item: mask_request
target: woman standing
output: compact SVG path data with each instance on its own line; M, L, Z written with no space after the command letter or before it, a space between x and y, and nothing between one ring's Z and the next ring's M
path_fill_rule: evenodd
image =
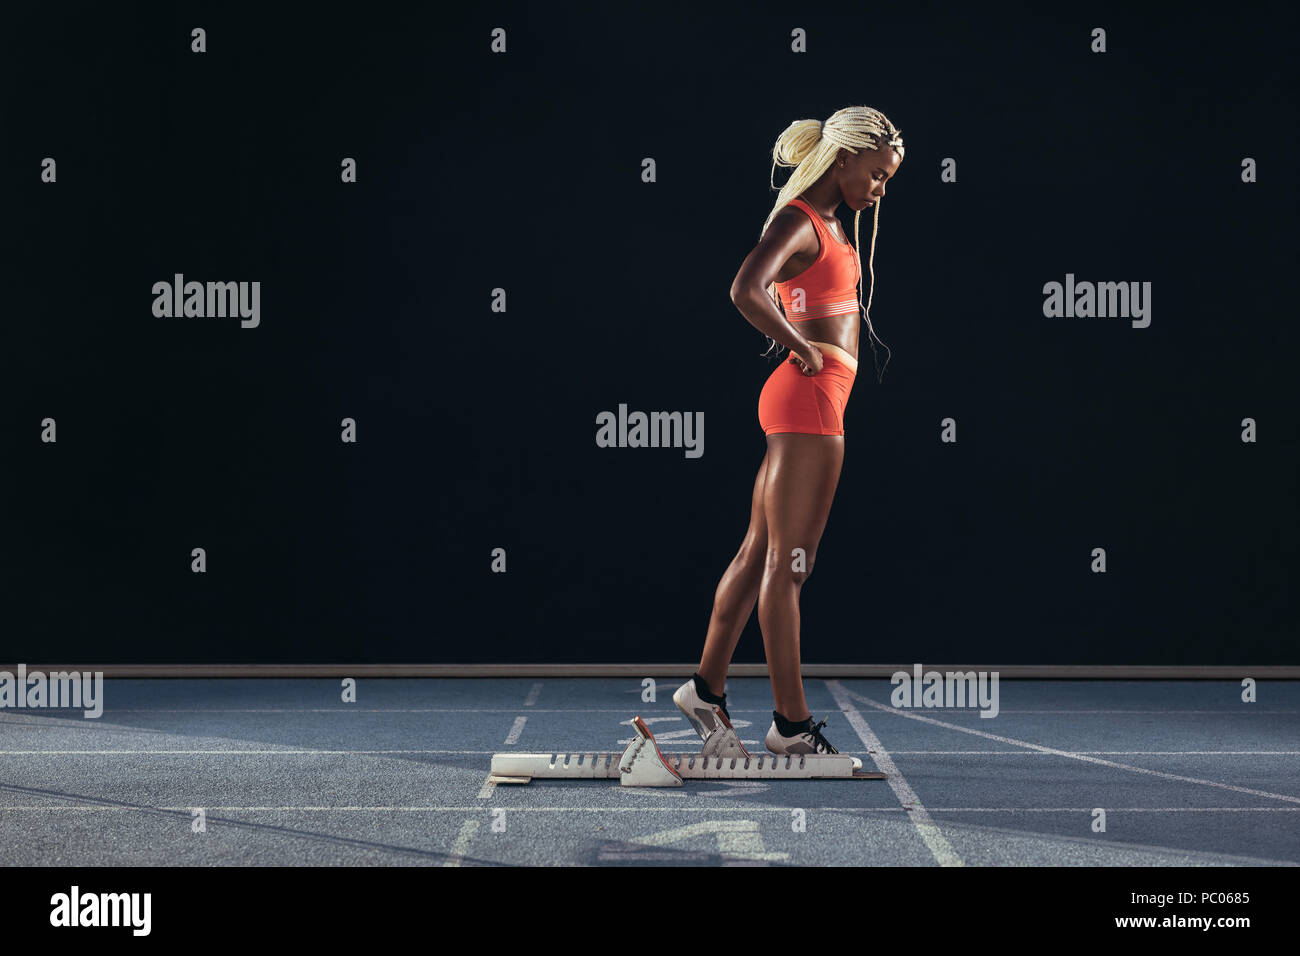
M776 754L838 753L820 732L827 720L814 724L804 696L800 668L799 593L812 568L838 482L844 454L843 415L857 371L860 315L864 313L870 335L869 303L862 310L858 223L863 208L874 208L872 255L880 201L904 156L901 134L884 115L869 107L847 107L824 121L798 120L783 132L773 150L774 165L796 167L762 229L758 244L744 260L732 284L731 299L749 322L791 354L772 372L760 394L757 413L768 444L752 493L750 526L740 548L719 582L699 669L673 696L701 737L714 730L713 704L725 711L725 675L740 635L756 603L774 697L773 723L765 738L766 749ZM850 246L836 215L841 202L856 211L854 244Z

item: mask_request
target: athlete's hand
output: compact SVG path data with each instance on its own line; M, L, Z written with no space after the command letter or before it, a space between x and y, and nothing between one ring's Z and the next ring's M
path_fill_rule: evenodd
M805 376L812 376L817 374L823 369L823 359L822 352L815 345L810 345L805 353L796 353L792 351L789 361L797 366Z

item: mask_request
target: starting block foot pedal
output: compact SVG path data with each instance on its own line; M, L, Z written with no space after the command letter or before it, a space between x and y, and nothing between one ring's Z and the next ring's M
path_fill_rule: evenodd
M620 783L625 786L681 787L683 783L682 777L665 759L648 727L638 715L632 722L637 735L629 745L619 763Z
M719 706L713 705L715 728L704 740L701 752L704 757L731 757L750 758L750 754L741 743L733 726Z

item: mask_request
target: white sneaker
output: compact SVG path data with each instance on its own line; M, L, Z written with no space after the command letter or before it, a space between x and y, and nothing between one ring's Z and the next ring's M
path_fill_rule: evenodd
M774 754L839 754L838 750L831 745L821 733L821 729L828 722L824 718L820 723L814 724L810 730L788 737L780 732L774 719L765 739L765 747ZM862 762L858 757L851 757L854 770L861 770Z
M702 699L697 692L693 676L674 693L673 700L703 740L718 726L712 709L714 705ZM730 719L725 703L725 694L723 703L718 705L724 714Z

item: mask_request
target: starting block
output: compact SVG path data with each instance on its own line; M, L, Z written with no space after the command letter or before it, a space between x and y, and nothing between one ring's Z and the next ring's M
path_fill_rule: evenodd
M658 787L681 787L686 779L886 779L885 773L855 770L852 756L837 754L748 754L727 717L715 706L716 729L704 740L700 753L663 753L640 715L632 721L636 735L621 755L615 752L554 754L524 753L500 753L493 755L489 782L499 784L527 784L533 779L619 779L621 786Z

